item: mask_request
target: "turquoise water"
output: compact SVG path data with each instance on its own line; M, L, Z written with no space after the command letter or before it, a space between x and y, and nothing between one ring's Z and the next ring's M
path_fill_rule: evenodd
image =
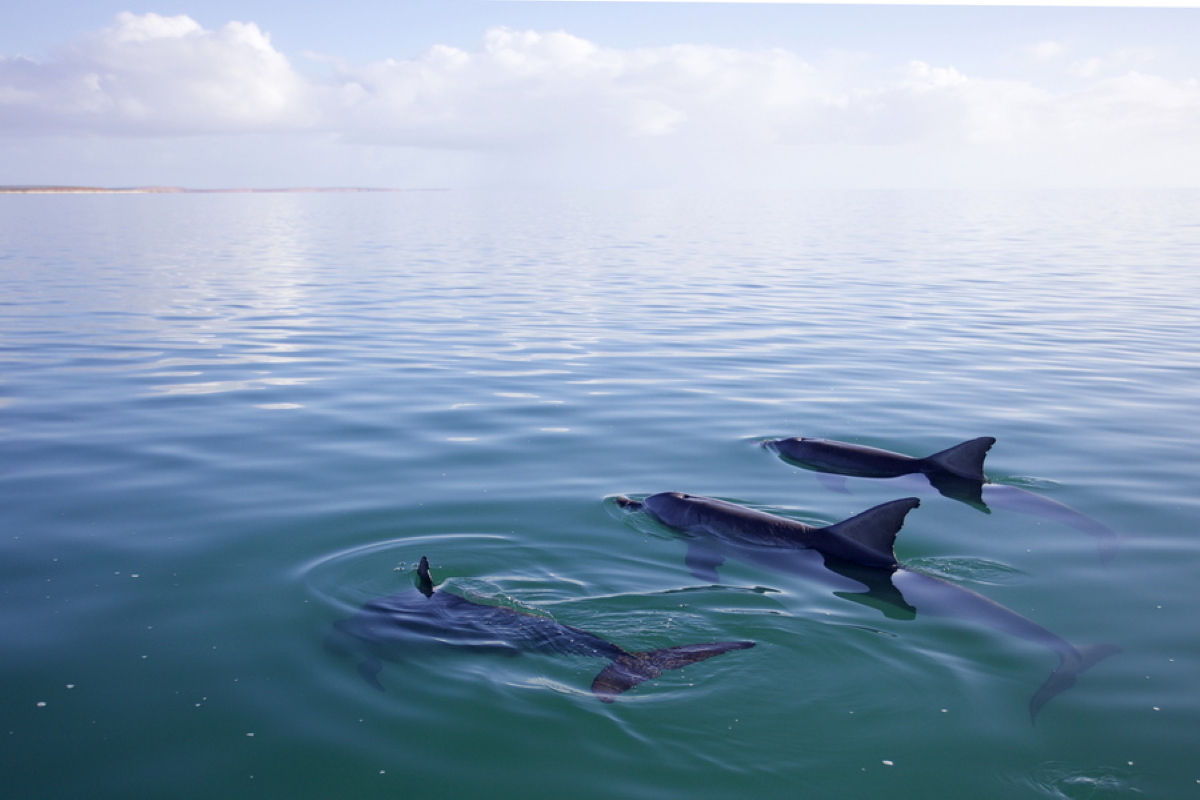
M909 192L769 196L416 194L0 197L0 791L12 798L498 797L503 798L1190 797L1200 795L1200 690L1197 402L1200 398L1200 191L983 195ZM671 490L712 495L825 525L904 494L892 485L853 480L842 493L757 446L763 437L818 436L924 455L983 434L998 437L986 464L991 478L1062 502L1122 534L1116 554L1104 563L1095 538L1059 522L925 495L896 542L900 561L986 595L1073 642L1121 646L1029 722L1028 700L1056 664L1050 652L985 628L938 618L894 619L789 574L729 561L715 585L690 575L679 538L620 513L612 498ZM633 649L742 638L759 643L645 683L609 706L587 692L603 662L579 656L508 656L429 647L382 669L382 694L323 643L333 624L373 598L410 588L421 555L455 592L536 611Z

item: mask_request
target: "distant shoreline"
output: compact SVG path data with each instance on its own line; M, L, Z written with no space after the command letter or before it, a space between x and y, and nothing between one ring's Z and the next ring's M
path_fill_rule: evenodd
M426 191L448 191L445 189L405 189L362 187L300 188L245 188L199 189L165 186L153 186L118 188L78 186L0 186L0 193L10 194L169 194L254 193L363 193Z

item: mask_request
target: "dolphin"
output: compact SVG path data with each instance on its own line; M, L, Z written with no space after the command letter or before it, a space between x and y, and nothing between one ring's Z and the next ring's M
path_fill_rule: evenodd
M987 513L994 508L1035 516L1061 523L1092 536L1096 539L1101 561L1106 564L1116 553L1119 535L1099 521L1055 500L1015 486L989 482L983 472L984 458L997 440L993 437L978 437L921 459L882 449L825 439L797 437L762 441L762 446L776 453L787 463L820 473L821 483L831 490L846 493L845 480L829 476L846 476L873 479L891 479L913 474L944 496L963 502ZM905 481L904 489L918 490L922 487Z
M677 669L730 651L754 647L752 641L732 641L685 645L646 651L628 651L588 631L508 607L479 604L453 593L434 589L428 559L422 556L417 570L418 588L370 601L355 616L334 623L335 632L325 642L330 649L346 654L359 650L365 657L358 668L363 678L376 689L385 690L378 678L382 658L399 659L419 640L432 640L448 644L511 654L532 651L599 657L611 662L592 681L591 690L601 701L611 703L617 696L644 681L659 677L666 670Z
M906 498L884 503L836 524L818 527L717 499L672 492L653 494L640 501L621 496L615 502L625 510L643 512L661 524L682 534L688 542L687 565L698 579L717 582L716 570L729 556L800 575L836 589L834 594L878 609L891 618L910 619L921 614L959 619L980 624L1046 648L1057 655L1060 663L1029 701L1031 723L1050 699L1074 685L1079 675L1103 658L1121 649L1107 644L1077 647L1028 619L971 590L928 575L903 568L896 559L893 544L908 512L920 505L918 498Z

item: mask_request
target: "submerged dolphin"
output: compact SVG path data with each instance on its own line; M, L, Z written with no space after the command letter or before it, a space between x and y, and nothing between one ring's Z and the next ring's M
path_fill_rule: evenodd
M1051 698L1074 685L1078 676L1104 657L1120 650L1117 646L1102 644L1077 648L1055 634L978 593L934 577L901 568L894 553L894 541L907 513L921 503L916 497L884 503L841 522L822 528L716 499L671 492L652 495L640 501L618 496L616 503L629 511L640 511L688 538L687 565L700 580L717 581L716 569L730 556L810 578L840 590L834 594L877 608L891 618L909 618L921 614L968 620L1045 647L1058 655L1059 665L1033 696L1029 706L1031 721Z
M846 492L844 480L825 478L830 475L880 479L890 479L908 475L919 475L941 494L985 511L992 507L1052 520L1072 527L1096 538L1101 560L1106 563L1116 552L1118 534L1102 523L1060 502L1015 486L989 483L983 472L984 458L996 440L993 436L976 438L923 458L917 458L877 448L824 439L795 437L761 442L762 446L776 453L786 462L822 474L822 483L833 491ZM905 484L906 489L920 488Z
M398 659L420 639L514 654L523 650L599 657L611 661L594 679L590 690L603 702L612 702L616 696L671 669L677 669L729 651L753 647L755 642L741 641L694 644L640 652L627 651L587 631L508 607L479 604L447 591L435 591L426 557L422 557L418 569L418 590L405 591L369 602L354 617L334 622L335 631L326 642L331 649L343 652L357 650L366 655L358 670L369 684L383 691L377 676L381 669L380 658Z

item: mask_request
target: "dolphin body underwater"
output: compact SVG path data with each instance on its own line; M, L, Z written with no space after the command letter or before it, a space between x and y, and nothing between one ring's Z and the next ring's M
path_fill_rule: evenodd
M796 437L761 442L762 446L780 456L785 462L820 474L822 484L833 491L846 493L845 480L830 476L845 476L872 479L890 479L917 474L942 495L965 503L986 512L994 508L1030 515L1064 524L1096 538L1101 561L1106 564L1115 554L1119 537L1117 533L1099 521L1055 500L1015 486L987 482L983 469L984 458L996 440L993 436L976 438L923 458L912 457L883 449L824 439ZM911 491L921 489L906 482L904 488Z
M328 648L344 654L359 650L366 658L359 664L359 672L372 687L385 690L378 678L382 658L397 660L411 650L418 640L432 640L452 645L515 654L522 650L598 657L611 661L592 681L591 690L601 701L612 703L616 696L645 681L659 677L666 670L677 669L730 651L754 647L754 641L736 641L693 644L640 652L626 650L587 631L509 607L480 604L450 592L435 590L426 557L422 557L418 567L418 588L370 601L355 616L334 623L335 631L325 640Z
M906 498L882 504L836 524L819 527L712 498L669 492L649 496L640 501L618 496L615 503L629 511L641 511L662 524L683 534L688 542L687 565L699 580L718 581L716 570L728 556L813 579L839 590L834 594L881 610L886 616L904 619L923 614L971 621L1044 647L1058 655L1059 665L1029 701L1031 722L1050 699L1074 685L1079 675L1105 657L1121 649L1104 643L1078 648L1048 630L972 590L899 566L893 545L907 513L920 504L918 498Z

